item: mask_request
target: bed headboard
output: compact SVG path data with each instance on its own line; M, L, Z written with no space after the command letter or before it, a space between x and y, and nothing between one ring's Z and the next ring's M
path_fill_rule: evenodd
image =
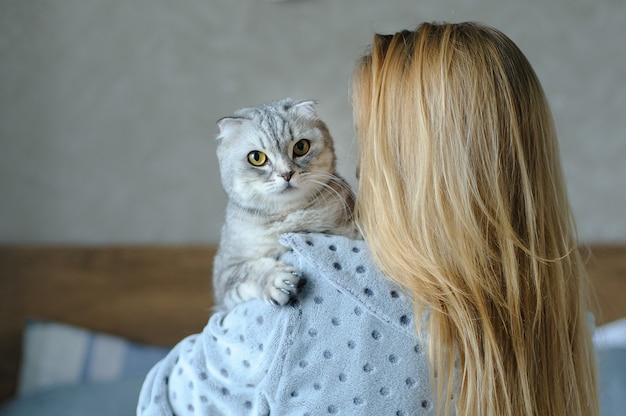
M216 248L212 246L161 247L8 247L0 247L0 403L15 393L22 342L22 332L26 319L33 318L57 321L117 335L139 342L162 345L172 345L187 335L201 330L210 314L212 303L211 280L212 261ZM626 247L593 246L588 256L588 269L594 285L598 302L597 314L599 324L626 316Z

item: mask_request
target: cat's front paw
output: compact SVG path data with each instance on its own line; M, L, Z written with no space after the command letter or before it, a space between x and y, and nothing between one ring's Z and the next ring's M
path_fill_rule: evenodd
M292 267L285 267L277 270L270 276L265 286L263 296L268 303L275 305L286 305L297 293L299 288L304 284L305 280L302 276L302 274Z

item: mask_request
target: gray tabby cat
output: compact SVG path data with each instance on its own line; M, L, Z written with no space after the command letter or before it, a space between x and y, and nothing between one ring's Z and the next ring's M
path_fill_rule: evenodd
M238 303L255 298L260 298L273 305L286 305L297 292L303 281L299 271L278 259L286 250L279 242L279 235L288 232L326 232L354 237L358 236L353 220L353 194L348 184L336 173L333 141L325 124L317 115L314 101L283 99L254 107L242 109L218 121L219 129L217 153L220 167L222 184L229 198L219 246L214 262L213 279L216 307L228 310Z

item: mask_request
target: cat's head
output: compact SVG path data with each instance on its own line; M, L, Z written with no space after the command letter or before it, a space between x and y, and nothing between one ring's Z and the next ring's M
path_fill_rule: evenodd
M328 181L330 175L335 174L335 158L333 142L326 125L320 120L315 109L315 102L311 100L295 100L287 98L279 101L275 101L239 110L231 116L223 118L218 121L219 128L217 153L220 166L223 187L231 200L244 207L272 211L286 211L315 197Z

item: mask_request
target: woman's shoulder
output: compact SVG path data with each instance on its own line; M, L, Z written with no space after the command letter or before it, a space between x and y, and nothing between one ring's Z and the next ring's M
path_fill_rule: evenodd
M290 249L284 257L285 260L301 270L312 290L305 290L302 294L301 301L321 301L317 297L324 286L331 286L333 291L352 300L360 308L374 315L379 319L411 337L415 336L415 324L413 320L413 302L401 288L382 274L373 260L366 242L330 234L303 233L299 234L286 234L281 237L281 243Z
M270 371L268 381L278 388L272 396L280 398L279 407L308 409L313 414L337 413L358 415L371 414L433 414L429 383L429 372L423 343L416 335L412 301L402 293L401 289L383 276L373 262L365 242L342 237L319 234L290 234L282 237L282 242L292 250L283 259L300 269L307 281L295 303L285 308L292 311L292 324L288 330L289 340L281 352L280 371Z

